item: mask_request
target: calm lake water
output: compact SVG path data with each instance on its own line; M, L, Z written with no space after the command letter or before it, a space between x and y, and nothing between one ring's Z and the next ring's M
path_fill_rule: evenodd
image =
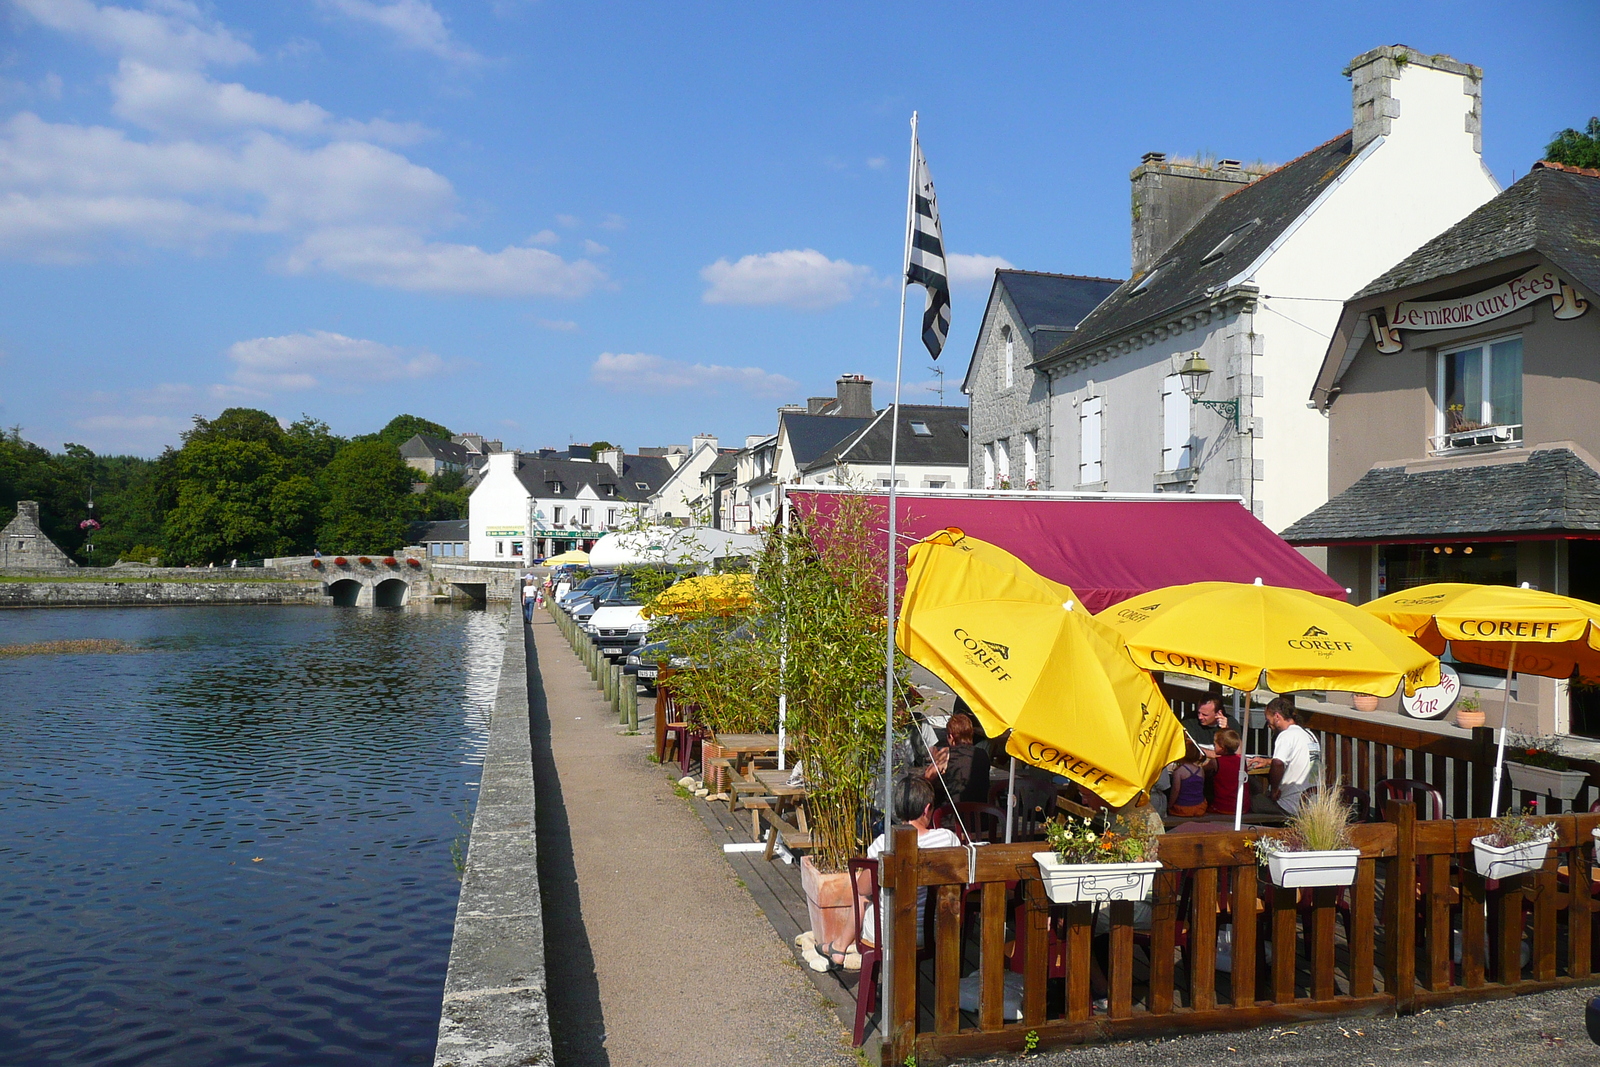
M0 645L110 637L134 646L124 653L0 658L0 1064L45 1067L431 1064L458 890L451 845L464 842L479 775L506 616L472 611L283 607L18 610L0 613Z

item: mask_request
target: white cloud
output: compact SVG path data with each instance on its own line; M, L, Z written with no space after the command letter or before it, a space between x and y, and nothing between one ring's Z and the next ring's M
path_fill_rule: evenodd
M258 338L232 344L226 354L236 364L233 376L237 383L248 388L272 391L301 391L326 386L348 389L362 385L422 378L437 374L445 367L442 360L431 352L397 347L325 331Z
M525 243L529 244L546 246L551 245L558 244L561 240L560 236L550 229L544 229L528 237Z
M256 59L255 49L209 18L190 0L158 0L142 10L111 6L102 7L85 0L14 0L17 7L45 27L85 39L103 51L170 66L193 67L209 64L233 64Z
M625 218L618 214L613 213L606 215L599 225L603 229L610 231L621 231L626 229L627 223Z
M76 428L104 433L142 437L159 434L165 437L171 437L189 428L190 420L181 417L149 414L141 415L110 414L85 417L72 423Z
M887 164L886 157L871 157L866 161L869 168L876 170L882 170Z
M1002 257L953 253L947 256L947 264L951 286L981 286L986 288L992 284L994 272L998 269L1010 269L1013 265Z
M573 332L579 329L578 323L570 320L537 319L538 325L546 329L562 332Z
M644 353L606 353L599 354L591 368L590 378L595 384L618 391L639 392L697 389L718 390L729 388L758 395L772 396L788 393L799 387L789 378L754 367L737 368L717 365L693 364Z
M580 226L582 221L579 217L568 214L559 214L555 216L557 224L564 228L571 229Z
M408 231L390 228L325 229L308 237L286 257L285 266L291 273L317 269L332 271L368 283L415 291L512 297L554 297L571 299L584 296L607 279L602 269L587 260L567 261L547 250L510 245L498 252L488 252L476 246L425 241Z
M608 254L610 251L609 247L587 238L584 242L585 254L591 256L602 256Z
M426 0L393 0L385 4L373 0L323 0L326 4L347 17L376 25L390 32L402 46L430 53L452 62L472 62L481 59L476 52L454 40L441 14Z
M292 102L254 91L238 83L220 83L194 71L151 66L136 60L124 59L112 81L113 113L145 128L172 136L246 129L272 130L295 135L367 140L401 144L413 143L428 135L426 129L415 123L397 123L381 119L365 122L338 120L323 108L309 101Z
M707 304L782 305L805 310L824 309L852 299L857 288L871 281L871 268L828 258L813 248L747 255L732 264L725 257L702 269L701 277L710 284L702 298Z

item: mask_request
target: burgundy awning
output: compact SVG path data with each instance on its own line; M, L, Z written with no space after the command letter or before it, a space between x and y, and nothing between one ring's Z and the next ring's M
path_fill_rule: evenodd
M1178 494L1164 500L1056 499L1041 497L968 497L896 494L902 563L905 546L939 529L955 527L1010 551L1040 574L1074 588L1091 612L1162 586L1214 580L1252 582L1259 578L1267 585L1298 588L1343 601L1346 591L1235 501L1186 498ZM793 487L786 489L796 508L829 514L839 495ZM873 496L873 502L886 519L887 496Z

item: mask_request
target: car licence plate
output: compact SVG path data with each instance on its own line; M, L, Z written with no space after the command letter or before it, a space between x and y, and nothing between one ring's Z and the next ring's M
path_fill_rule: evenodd
M623 650L619 647L604 647L601 652L606 655L620 655Z
M653 679L657 677L657 670L653 668L642 668L637 671L637 676L641 678L648 678Z

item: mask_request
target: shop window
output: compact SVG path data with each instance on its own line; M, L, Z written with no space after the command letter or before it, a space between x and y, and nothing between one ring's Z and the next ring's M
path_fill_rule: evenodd
M1079 411L1079 453L1080 463L1079 484L1092 484L1103 481L1102 454L1102 428L1103 398L1090 396L1082 401Z
M511 544L511 557L522 557L524 554L524 543L521 541L513 541Z
M1439 355L1438 394L1440 401L1434 450L1508 445L1522 440L1522 338L1514 336Z

